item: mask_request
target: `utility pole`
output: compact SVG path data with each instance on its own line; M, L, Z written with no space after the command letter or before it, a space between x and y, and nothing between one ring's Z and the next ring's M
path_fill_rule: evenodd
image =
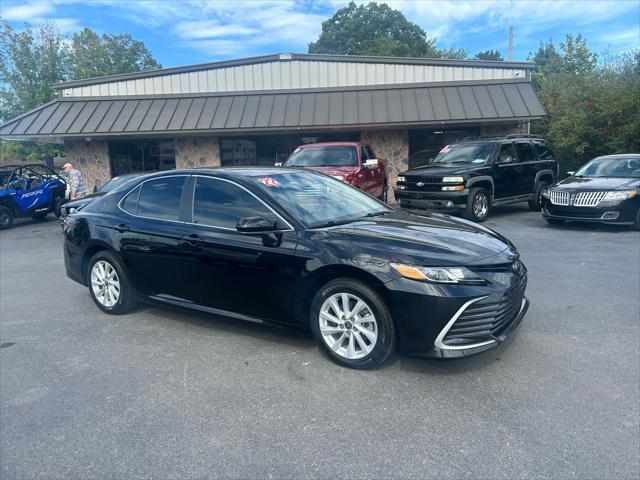
M509 25L509 35L508 54L508 61L512 61L513 45L513 26Z

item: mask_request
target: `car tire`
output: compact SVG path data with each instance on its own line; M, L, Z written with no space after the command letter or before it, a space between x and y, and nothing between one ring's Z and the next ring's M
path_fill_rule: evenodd
M136 303L133 297L133 292L127 274L121 263L116 256L107 251L100 251L93 256L89 262L86 274L86 283L89 289L92 299L101 310L107 313L117 315L125 313L131 309Z
M322 350L337 364L354 369L371 369L382 366L396 348L396 330L390 313L383 298L372 288L361 281L349 278L338 278L322 286L315 296L311 307L310 327ZM343 310L346 298L347 311Z
M12 226L14 219L14 215L12 209L7 206L2 205L0 208L0 230L6 229Z
M380 200L385 203L388 203L388 183L386 178L385 178L382 189L382 192L379 198L379 200Z
M563 225L565 222L565 220L561 219L549 218L545 218L546 221L551 225Z
M640 208L639 208L635 218L634 224L632 225L632 229L638 231L640 231Z
M490 193L484 188L477 187L475 188L471 188L469 194L466 207L463 214L465 218L479 223L485 221L488 217L490 212L491 206Z
M541 210L541 198L543 189L548 186L548 182L540 181L536 186L534 193L534 198L528 202L529 210L537 212Z

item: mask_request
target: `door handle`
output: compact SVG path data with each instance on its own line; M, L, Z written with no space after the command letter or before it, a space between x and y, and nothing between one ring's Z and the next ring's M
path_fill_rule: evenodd
M125 224L122 223L115 226L114 229L121 233L123 233L130 230L128 226Z
M197 246L203 243L204 243L204 239L199 236L195 234L194 234L189 235L180 237L180 241L184 243L188 244L192 246Z

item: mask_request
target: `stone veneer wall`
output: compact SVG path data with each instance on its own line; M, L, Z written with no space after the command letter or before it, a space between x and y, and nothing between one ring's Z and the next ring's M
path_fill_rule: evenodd
M502 136L513 133L526 134L528 130L526 122L522 124L508 125L490 125L481 127L481 136L485 137Z
M94 186L100 187L111 178L108 145L107 140L79 141L65 140L65 154L63 160L67 163L71 163L74 167L82 172L89 194L93 191Z
M220 155L219 142L217 137L186 137L182 138L177 138L175 142L175 157L177 169L185 169L203 167L215 167L220 166Z
M409 143L408 134L408 130L375 130L371 131L361 131L361 140L369 144L373 149L376 154L387 159L387 171L389 186L390 200L393 195L393 189L397 181L398 174L408 169Z

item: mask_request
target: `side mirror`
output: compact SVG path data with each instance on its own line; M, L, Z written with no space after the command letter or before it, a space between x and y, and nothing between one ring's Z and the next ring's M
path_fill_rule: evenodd
M575 174L575 171L567 171L567 173L566 171L567 175L572 176Z
M284 162L275 162L274 165L276 167L281 167L283 163Z
M377 168L379 167L379 163L378 159L367 159L364 164L365 167L371 169Z
M99 192L98 191L98 186L96 185L94 185L93 189L93 193Z
M269 222L266 218L259 216L254 217L247 217L241 218L238 222L236 226L236 230L241 233L260 233L271 232L276 229L276 225L272 222Z

